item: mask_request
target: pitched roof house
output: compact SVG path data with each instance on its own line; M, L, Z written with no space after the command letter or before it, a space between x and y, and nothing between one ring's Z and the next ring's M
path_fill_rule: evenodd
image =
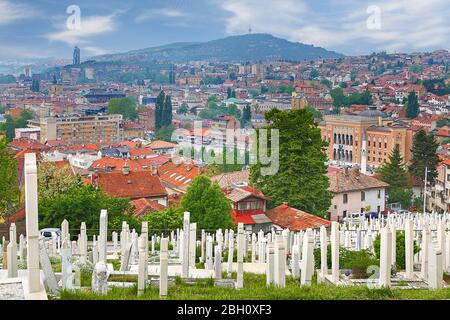
M121 171L113 172L104 172L92 174L90 182L91 184L99 187L105 193L112 197L123 198L129 198L132 200L144 198L157 202L165 206L167 205L167 199L168 195L158 176L148 171L130 171L128 167L124 167Z
M333 193L332 203L330 210L330 220L335 221L340 221L348 214L356 212L365 212L366 210L380 212L385 210L385 190L390 185L373 177L360 173L358 170L345 168L343 169L329 170L327 174L330 182L329 191Z

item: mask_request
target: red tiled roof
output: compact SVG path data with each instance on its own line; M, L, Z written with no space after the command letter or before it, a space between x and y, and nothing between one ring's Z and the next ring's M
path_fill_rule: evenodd
M49 149L49 147L37 141L28 139L26 138L22 138L18 139L15 139L9 143L9 147L10 147L17 150L31 149L38 150L45 150Z
M152 149L144 148L137 148L133 147L129 149L130 158L131 157L140 157L147 156L155 154L155 153Z
M158 172L161 179L166 184L181 190L185 191L195 178L200 174L199 169L192 163L187 164L181 163L177 165L171 161L166 163L158 168ZM204 172L206 168L202 168L201 172Z
M338 193L352 191L369 189L374 188L384 188L389 187L389 184L367 175L361 173L357 170L353 169L344 170L346 169L340 169L333 172L329 172L326 174L328 177L330 182L330 186L328 190L334 193Z
M234 222L237 226L238 223L242 223L245 225L252 225L257 223L253 220L251 215L243 214L233 215L234 221Z
M128 175L121 172L102 173L94 174L92 178L93 184L98 186L102 191L113 197L122 198L127 198L136 199L143 198L164 197L168 195L158 176L146 171L139 171L137 172L130 172Z
M110 169L113 171L120 171L124 166L128 166L132 172L141 171L151 170L151 166L144 168L140 161L138 161L142 159L121 159L106 157L100 159L93 162L89 170L106 170Z
M20 209L15 213L7 217L5 217L5 222L8 223L16 222L21 220L25 219L26 214L25 207L24 207Z
M145 198L135 199L129 202L135 207L134 214L134 216L137 217L147 214L151 212L162 210L165 208L164 206L155 201L149 200Z
M437 135L443 137L450 137L450 129L440 128L442 129L438 130Z
M296 231L304 230L310 228L314 229L323 226L327 227L331 225L331 222L325 219L319 217L294 208L290 207L285 203L271 210L266 212L267 217L271 220L273 224L280 226L282 228L288 228L289 230Z
M157 149L169 149L177 147L177 144L172 143L160 140L156 140L156 141L151 142L147 147L154 150Z

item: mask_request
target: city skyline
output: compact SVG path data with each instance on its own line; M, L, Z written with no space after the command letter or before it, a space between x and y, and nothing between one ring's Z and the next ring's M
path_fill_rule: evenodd
M116 0L90 2L82 0L77 2L44 0L32 1L22 0L18 1L0 0L0 58L5 59L70 58L74 45L81 48L84 58L102 54L123 52L177 42L208 41L232 35L249 33L250 27L253 33L268 33L291 41L311 44L348 55L369 54L374 51L401 52L430 51L449 48L449 22L444 19L450 10L443 0L433 0L424 4L418 1L379 1L375 3L368 1L349 1L344 4L334 0L312 3L302 0L259 1L251 0L206 0L130 1L125 4ZM72 4L80 8L80 28L71 29L67 28L67 21L73 17L73 10L68 10Z

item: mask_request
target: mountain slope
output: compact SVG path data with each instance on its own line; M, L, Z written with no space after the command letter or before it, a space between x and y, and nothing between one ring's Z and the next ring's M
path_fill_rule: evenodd
M246 34L248 35L233 36L221 39L200 43L177 43L156 47L132 51L125 53L107 55L95 57L92 60L103 61L123 60L134 61L157 60L178 62L187 61L196 61L201 60L231 62L255 61L273 59L284 59L297 61L304 60L313 60L319 58L338 58L344 55L318 47L292 42L272 36L268 34Z

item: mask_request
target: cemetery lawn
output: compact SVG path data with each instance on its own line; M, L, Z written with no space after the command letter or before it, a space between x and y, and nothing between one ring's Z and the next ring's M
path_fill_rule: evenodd
M393 289L370 289L364 286L338 287L331 285L318 284L314 282L311 287L300 287L297 282L290 278L286 278L286 288L267 288L265 282L265 275L259 275L244 273L244 288L240 290L232 288L214 287L212 279L199 279L195 285L190 285L177 278L174 285L169 286L167 300L390 300L419 299L450 299L450 288L438 290L415 290ZM112 287L107 295L98 295L91 292L73 291L63 291L60 298L64 300L159 300L159 287L147 287L145 293L138 297L136 286L128 288Z

